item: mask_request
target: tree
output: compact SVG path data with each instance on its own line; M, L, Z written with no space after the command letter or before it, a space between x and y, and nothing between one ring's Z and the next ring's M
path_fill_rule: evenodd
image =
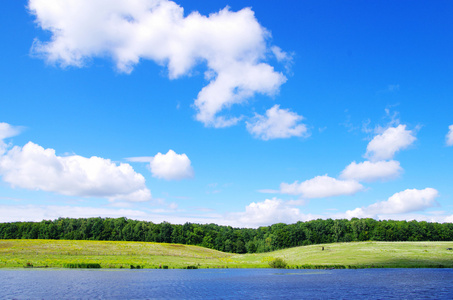
M160 225L160 238L161 242L167 243L171 243L172 239L172 236L173 228L171 224L167 222L162 222Z

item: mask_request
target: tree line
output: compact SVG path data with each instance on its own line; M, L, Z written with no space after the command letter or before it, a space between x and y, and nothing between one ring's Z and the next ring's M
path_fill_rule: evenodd
M364 219L320 219L292 224L280 223L255 229L249 228L236 228L212 224L203 224L187 223L180 225L164 222L157 224L151 222L123 218L61 218L54 220L44 220L40 222L22 222L0 223L0 239L53 239L76 240L137 241L196 245L231 253L248 253L265 252L299 246L326 243L360 241L453 241L453 223L433 223L429 222L384 220L378 221L370 218Z

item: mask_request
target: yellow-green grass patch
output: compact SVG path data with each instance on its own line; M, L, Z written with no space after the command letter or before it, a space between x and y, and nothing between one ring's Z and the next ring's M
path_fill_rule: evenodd
M41 267L63 267L69 264L99 264L103 268L127 268L139 266L143 268L157 268L166 266L170 268L185 268L189 266L196 266L200 268L269 268L269 262L276 258L282 258L291 268L308 267L379 267L453 267L453 250L446 250L453 247L453 242L358 242L303 246L268 253L250 254L231 254L196 246L159 243L103 241L33 240L0 240L0 267L22 267L26 266Z

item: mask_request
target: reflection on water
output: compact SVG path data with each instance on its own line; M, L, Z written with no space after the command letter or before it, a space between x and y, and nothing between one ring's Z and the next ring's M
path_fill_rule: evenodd
M95 270L41 269L0 269L0 299L7 299L358 299L453 299L453 269L375 269L353 270L286 270L264 269L238 269L218 270L210 269L188 270Z

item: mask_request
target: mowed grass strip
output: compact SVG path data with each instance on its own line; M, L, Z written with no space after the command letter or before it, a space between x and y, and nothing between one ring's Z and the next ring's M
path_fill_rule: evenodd
M453 250L447 250L453 247L453 242L358 242L303 246L268 253L250 254L231 254L196 246L175 244L136 242L98 241L38 240L0 240L0 266L9 268L29 266L38 267L63 267L68 264L100 264L102 268L130 268L131 265L143 268L157 268L165 266L169 268L185 268L189 266L196 266L200 268L267 268L270 261L276 258L282 258L290 268L309 267L317 268L322 267L345 267L349 268L376 267L394 268L413 267L444 267L453 268Z

